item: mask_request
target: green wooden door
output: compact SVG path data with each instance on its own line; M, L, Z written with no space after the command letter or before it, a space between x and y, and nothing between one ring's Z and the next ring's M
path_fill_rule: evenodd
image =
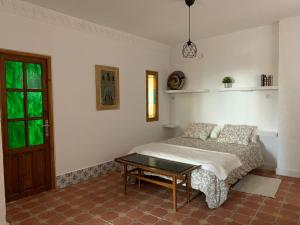
M1 59L0 63L1 73L1 92L3 145L6 195L7 201L13 200L49 189L51 186L51 167L49 125L48 86L47 85L47 62L43 59L5 54L0 55Z

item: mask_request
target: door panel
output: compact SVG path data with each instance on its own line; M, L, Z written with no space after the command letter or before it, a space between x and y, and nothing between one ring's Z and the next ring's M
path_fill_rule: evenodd
M18 198L49 189L54 186L53 166L53 137L50 125L52 121L50 116L51 108L49 105L49 91L48 87L49 79L49 60L42 57L30 56L26 54L5 54L0 52L1 105L2 119L2 136L3 144L4 162L6 197L7 201L14 200Z
M20 192L21 186L20 187L19 172L19 158L17 155L13 155L10 157L4 157L5 177L5 188L6 194L7 196L11 196L11 198L15 198Z
M34 177L35 186L38 188L42 189L45 188L46 184L46 177L44 176L46 167L45 161L46 161L45 155L43 151L38 151L34 153L33 158L33 167L34 167L36 171L33 173Z
M22 175L23 179L23 188L24 192L29 191L31 191L34 187L33 188L32 166L32 153L26 153L22 155L22 164L21 171L20 171Z

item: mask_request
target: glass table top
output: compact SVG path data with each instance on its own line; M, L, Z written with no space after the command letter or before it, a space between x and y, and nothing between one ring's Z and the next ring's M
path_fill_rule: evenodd
M141 165L149 167L167 171L175 173L181 173L195 166L195 165L178 162L159 158L140 154L134 153L135 154L128 155L121 158L120 157L121 160Z

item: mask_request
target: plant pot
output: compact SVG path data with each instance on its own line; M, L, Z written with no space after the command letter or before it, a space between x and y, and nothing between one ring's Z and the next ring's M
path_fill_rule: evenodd
M232 83L224 83L224 87L227 88L231 88L232 87Z

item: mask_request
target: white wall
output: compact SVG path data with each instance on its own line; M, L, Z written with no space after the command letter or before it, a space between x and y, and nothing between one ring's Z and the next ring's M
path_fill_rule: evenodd
M132 146L166 138L167 134L159 122L146 123L145 69L159 71L160 87L160 117L163 121L168 114L168 100L162 91L165 85L166 76L169 72L170 58L170 47L148 40L124 33L106 28L45 9L40 8L29 4L16 1L0 1L0 25L1 29L0 42L0 48L50 55L52 59L52 67L54 107L56 175L58 175L108 161L129 151ZM115 66L120 68L120 83L121 109L114 111L96 111L95 88L95 64ZM0 146L0 224L5 224L5 204L2 151Z
M171 70L181 70L185 72L187 79L185 89L209 89L214 90L209 93L188 95L176 95L174 102L173 121L183 126L192 121L200 121L221 124L227 123L257 125L261 131L278 131L278 114L277 110L278 98L278 92L216 92L215 90L223 87L221 81L224 76L229 75L235 78L234 87L251 87L260 86L260 74L274 74L274 84L277 85L278 77L278 32L277 25L268 25L264 26L215 37L199 40L195 42L199 52L203 54L203 58L193 59L184 59L181 54L182 46L181 44L172 48L171 59ZM267 167L276 167L276 153L277 151L276 138L262 138L268 150L265 152L266 164Z
M0 5L0 21L1 33L0 38L1 48L50 55L52 59L52 67L54 104L55 144L56 171L58 175L108 161L129 151L133 146L165 138L167 134L159 122L146 123L146 116L145 69L159 71L160 87L160 117L162 121L168 114L168 99L163 93L166 77L169 73L170 57L170 48L164 45L121 32L108 29L45 9L40 8L26 3L17 3L11 6L8 0L6 5ZM115 66L120 68L120 110L108 111L96 111L95 88L95 64Z
M300 106L299 102L300 90L300 68L299 64L300 56L300 16L296 17L285 19L280 22L279 43L279 84L280 88L279 101L279 127L280 147L278 155L278 164L277 173L290 176L300 177L300 136L299 127L300 121L299 117L300 113Z

